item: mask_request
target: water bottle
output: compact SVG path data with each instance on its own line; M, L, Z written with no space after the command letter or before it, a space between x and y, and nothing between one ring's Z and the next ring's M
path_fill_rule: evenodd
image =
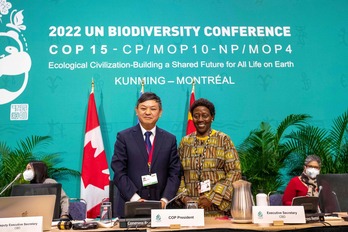
M269 204L268 198L267 194L263 193L261 189L258 194L256 196L256 205L259 206L268 206Z

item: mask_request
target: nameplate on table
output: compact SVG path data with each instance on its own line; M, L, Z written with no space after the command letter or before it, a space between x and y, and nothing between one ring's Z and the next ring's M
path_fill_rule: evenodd
M193 227L197 227L204 226L204 209L155 209L151 210L151 227L169 227L172 225L189 226Z
M304 208L303 206L253 206L252 209L252 222L256 224L261 223L272 223L275 221L282 221L285 223L297 224L306 223Z
M18 217L0 218L0 231L13 232L19 232L17 231L24 232L42 232L43 230L43 217L41 216L37 216L33 217Z

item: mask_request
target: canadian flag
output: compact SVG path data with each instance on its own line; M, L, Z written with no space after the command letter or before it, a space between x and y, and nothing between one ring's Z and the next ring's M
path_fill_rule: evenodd
M96 218L100 213L100 205L102 201L109 197L109 179L110 175L103 142L96 106L93 89L89 97L86 125L84 145L81 180L81 198L87 201L87 218Z
M191 134L191 133L196 131L192 118L192 116L190 110L191 106L195 100L194 86L193 85L192 90L190 97L190 101L188 113L188 119L187 124L186 135Z

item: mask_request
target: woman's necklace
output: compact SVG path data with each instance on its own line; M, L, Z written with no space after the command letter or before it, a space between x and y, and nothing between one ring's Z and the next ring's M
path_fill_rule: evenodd
M209 144L211 133L211 128L208 133L208 137L206 141L203 140L204 145L203 152L197 156L198 155L197 153L198 141L197 134L194 141L195 155L196 156L195 163L196 171L198 178L198 187L202 179L202 174L203 170L204 162L206 155L207 149Z

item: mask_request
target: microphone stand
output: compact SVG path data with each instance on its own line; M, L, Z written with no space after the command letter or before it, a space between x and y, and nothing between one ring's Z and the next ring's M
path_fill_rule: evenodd
M23 173L19 173L15 178L15 179L10 182L0 193L0 196L10 187L12 186L14 182L18 180L22 174Z
M318 202L319 200L318 209L318 213L321 213L321 207L320 203L321 203L320 197L320 193L321 193L323 187L321 185L319 186L318 197Z
M166 210L167 205L168 205L173 201L177 199L185 193L187 192L187 189L184 190L184 191L180 193L176 196L170 200L168 202L165 207Z

